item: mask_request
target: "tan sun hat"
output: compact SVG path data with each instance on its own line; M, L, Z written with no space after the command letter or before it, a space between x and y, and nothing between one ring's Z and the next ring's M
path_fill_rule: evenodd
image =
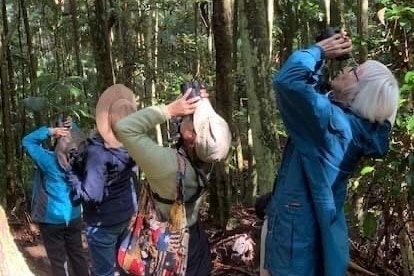
M104 141L106 148L118 148L123 146L121 142L119 142L114 133L113 128L116 122L137 110L134 94L129 88L121 84L116 84L107 88L100 97L96 106L96 121L97 129Z
M200 100L196 109L193 115L194 130L196 134L195 149L197 155L200 160L210 163L221 161L227 157L230 148L232 136L227 122L219 115L215 111L208 99L205 98Z

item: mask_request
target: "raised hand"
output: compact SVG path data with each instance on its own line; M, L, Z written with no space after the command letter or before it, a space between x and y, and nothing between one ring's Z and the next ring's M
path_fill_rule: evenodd
M171 117L183 116L193 114L198 104L196 103L201 99L199 96L191 98L188 97L191 93L191 88L189 88L185 93L184 95L178 98L174 101L167 105L167 109Z
M347 33L343 33L341 34L336 34L332 36L317 43L317 45L321 47L324 51L326 60L327 59L333 59L351 52L352 50L352 42L350 38L345 34Z
M64 137L68 135L70 133L70 129L66 127L54 127L56 128L52 128L52 136L54 136L56 138Z

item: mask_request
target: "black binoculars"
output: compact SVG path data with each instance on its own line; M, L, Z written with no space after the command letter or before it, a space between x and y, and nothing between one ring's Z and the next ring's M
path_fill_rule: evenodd
M340 28L336 27L327 27L321 34L316 37L316 42L332 37L333 35L341 33L341 32ZM344 55L337 57L335 60L341 61L349 59L352 56L349 54L344 54Z
M201 95L201 93L200 91L204 86L197 81L189 81L182 84L181 83L180 89L182 94L185 94L186 91L191 88L191 92L189 97L187 98L191 98L196 97Z

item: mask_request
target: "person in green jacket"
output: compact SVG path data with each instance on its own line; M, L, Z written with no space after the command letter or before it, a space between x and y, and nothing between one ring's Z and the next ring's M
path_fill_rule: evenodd
M206 276L210 274L211 266L210 248L206 234L199 221L199 209L206 191L205 182L199 179L206 179L206 167L210 167L209 164L222 160L227 156L231 141L231 135L227 123L215 112L207 98L208 94L203 88L200 96L190 98L191 87L184 95L167 105L152 106L138 111L119 121L116 125L116 133L118 138L123 144L129 153L144 172L150 184L152 191L156 196L158 206L163 217L168 218L171 205L167 201L173 201L176 194L176 175L178 170L177 157L177 150L185 156L186 168L184 180L187 221L190 231L190 235L186 276ZM178 149L160 146L154 140L150 138L149 133L156 125L164 123L174 117L183 117L180 127L180 140Z

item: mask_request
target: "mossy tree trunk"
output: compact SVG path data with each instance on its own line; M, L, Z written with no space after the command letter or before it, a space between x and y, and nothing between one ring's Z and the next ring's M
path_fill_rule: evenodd
M241 54L246 81L246 85L253 142L253 152L256 163L257 183L252 183L250 195L255 196L257 192L262 193L270 191L273 186L276 168L277 156L279 147L277 138L276 113L275 97L271 85L271 74L270 70L271 52L271 40L270 31L272 27L268 9L267 1L258 1L240 0L241 41Z

